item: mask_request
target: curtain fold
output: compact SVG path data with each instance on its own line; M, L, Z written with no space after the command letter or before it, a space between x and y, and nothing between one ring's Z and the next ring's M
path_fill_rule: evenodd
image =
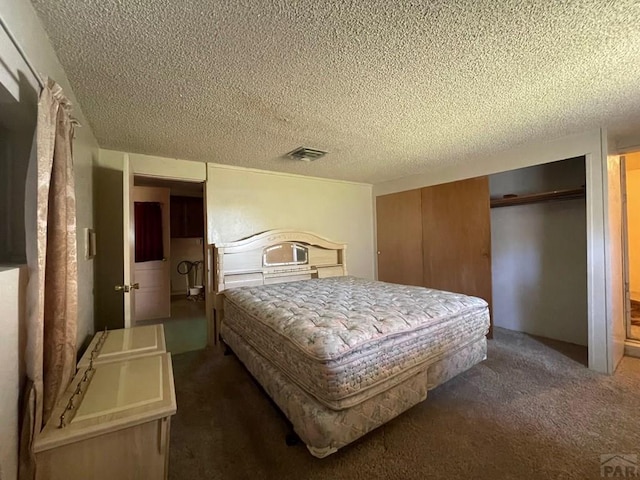
M20 479L34 478L35 464L32 449L33 442L48 419L59 395L65 390L75 371L77 317L77 271L76 212L72 152L72 141L75 122L70 115L71 106L57 83L47 78L39 98L36 137L36 159L29 167L25 218L27 222L27 259L29 274L27 290L27 345L25 357L28 388L24 395L26 405L23 409L20 454ZM35 215L29 214L35 208Z
M70 116L70 108L59 87L53 91L60 106L57 112L53 160L48 173L50 178L48 199L44 307L43 377L44 383L43 410L43 423L46 423L57 400L68 386L75 371L77 320L77 255L75 187L72 156L72 143L74 124Z

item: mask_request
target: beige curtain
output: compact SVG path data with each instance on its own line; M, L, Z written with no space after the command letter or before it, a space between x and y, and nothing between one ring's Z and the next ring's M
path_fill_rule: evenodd
M32 227L27 213L27 235L30 239L27 248L29 279L27 291L27 349L25 357L28 380L28 390L25 395L21 441L20 478L32 478L35 472L31 444L49 417L57 399L69 384L75 370L77 311L77 273L76 212L72 154L72 141L75 122L70 115L70 104L55 81L47 80L39 98L36 140L36 162L30 168L36 194L35 232L29 232Z

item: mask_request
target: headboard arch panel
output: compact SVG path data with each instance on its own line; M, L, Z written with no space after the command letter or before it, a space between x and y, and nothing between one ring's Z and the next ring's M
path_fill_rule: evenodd
M301 231L280 229L267 231L238 241L214 244L214 291L217 295L228 288L240 286L251 286L333 276L342 276L347 274L345 258L346 244L331 241L314 233ZM292 252L296 251L296 245L300 247L299 251L306 250L306 261L302 261L302 254L297 254L288 262L285 251L281 261L265 262L265 253L273 250L280 246Z
M331 241L314 233L284 229L270 230L233 242L215 244L215 248L224 248L227 253L234 253L259 249L269 246L288 241L308 244L330 250L344 250L347 245L340 243Z

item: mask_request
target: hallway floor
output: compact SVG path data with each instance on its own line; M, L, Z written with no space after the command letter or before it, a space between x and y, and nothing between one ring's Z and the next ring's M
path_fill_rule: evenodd
M175 354L204 349L207 344L207 322L204 301L194 301L190 300L183 295L174 295L171 299L171 317L160 319L153 319L136 322L136 325L149 325L162 323L164 327L167 350L173 354Z

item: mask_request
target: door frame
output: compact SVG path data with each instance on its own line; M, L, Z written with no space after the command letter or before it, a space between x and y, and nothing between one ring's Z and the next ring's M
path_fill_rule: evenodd
M128 154L125 154L123 161L123 263L123 269L124 273L123 286L131 285L134 281L134 253L135 235L133 191L134 185L134 175L131 168L131 163ZM135 296L125 289L124 300L124 328L132 328L135 324L135 320L134 316L135 308Z
M185 182L203 183L204 220L204 241L208 246L208 228L206 203L207 193L207 172L206 163L136 154L123 153L123 215L124 285L130 285L132 281L133 242L131 237L134 233L133 216L133 204L132 200L134 176L141 176ZM213 338L212 314L210 307L210 295L208 285L209 248L205 245L204 252L205 257L203 277L204 283L208 338ZM134 326L133 315L133 309L134 295L124 294L124 327L128 328Z
M631 332L631 313L630 302L631 296L630 287L629 244L628 221L627 187L626 174L626 158L623 154L620 158L620 174L622 214L622 247L623 265L624 309L625 330L627 339L632 339Z
M616 152L603 149L603 186L605 190L606 200L604 212L605 216L604 230L605 234L605 294L607 318L606 327L608 373L613 374L624 355L626 336L626 323L624 317L624 266L623 219L621 171L622 156ZM604 141L603 147L607 145Z

